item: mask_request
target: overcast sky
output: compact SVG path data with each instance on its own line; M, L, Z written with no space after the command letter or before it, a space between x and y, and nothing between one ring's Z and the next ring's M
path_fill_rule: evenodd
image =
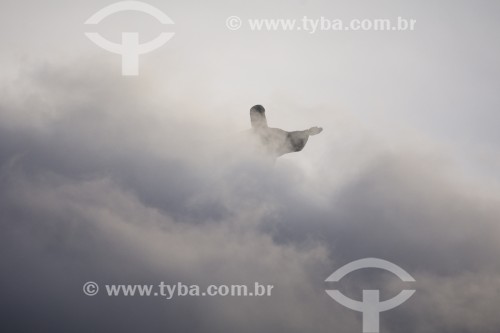
M500 297L500 204L499 90L500 86L499 4L494 1L467 2L325 1L147 1L167 14L176 23L164 27L146 14L128 12L109 17L96 27L82 24L95 12L114 1L0 1L0 239L2 331L101 332L113 331L136 332L361 332L361 314L340 306L325 293L325 279L336 269L353 260L369 257L385 258L407 270L417 281L409 286L393 275L359 271L340 286L352 298L361 299L361 289L382 289L382 299L389 299L404 288L416 288L415 296L399 307L381 314L381 332L498 332ZM176 298L84 296L82 286L87 280L105 284L138 284L177 283L208 285L262 282L275 285L272 296L261 298ZM292 131L322 125L324 132L311 138L302 152L281 157L273 167L241 153L247 150L244 131L250 127L249 108L257 103L266 106L268 125ZM319 31L313 34L302 31L251 31L247 25L234 32L226 28L226 17L236 15L243 20L264 18L393 19L400 16L417 21L414 31ZM141 43L155 38L165 28L176 35L162 47L140 58L140 76L122 77L120 56L99 48L83 35L92 30L117 43L123 31L139 31Z

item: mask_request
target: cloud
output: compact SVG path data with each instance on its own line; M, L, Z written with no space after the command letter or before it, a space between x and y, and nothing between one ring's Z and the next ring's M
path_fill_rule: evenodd
M381 324L384 332L494 332L500 323L493 308L500 303L497 254L499 249L498 199L486 196L480 187L467 187L450 163L436 156L436 150L423 155L412 150L384 151L377 142L360 139L368 133L359 133L360 144L336 143L323 150L327 154L311 173L285 160L272 167L240 153L247 141L223 119L226 114L213 100L207 114L196 102L174 103L146 75L132 81L114 79L105 67L94 63L100 70L67 71L64 66L45 65L24 73L14 82L5 82L0 107L0 212L1 284L5 330L96 331L190 331L355 332L361 330L360 315L337 304L325 294L325 278L342 264L364 257L381 257L402 266L416 278L417 294L404 305L381 315ZM87 280L103 284L136 283L236 284L257 282L276 285L270 298L178 298L171 300L143 297L86 297L80 289ZM385 299L398 292L401 286L393 277L361 273L355 281L342 281L342 289L359 291L359 283L382 289ZM367 158L352 159L354 172L335 172L343 157L354 156L358 152ZM184 99L197 95L196 87ZM247 110L241 110L241 117L248 117Z

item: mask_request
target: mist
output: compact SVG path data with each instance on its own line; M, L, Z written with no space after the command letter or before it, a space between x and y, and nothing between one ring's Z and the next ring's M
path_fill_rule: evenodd
M43 30L14 29L20 9L14 2L6 2L2 25L11 29L2 37L10 47L0 58L0 187L0 288L3 331L100 332L153 332L176 331L203 332L362 332L362 315L335 302L324 291L332 286L324 280L340 266L365 257L383 258L405 268L417 281L409 285L384 272L356 271L338 287L353 299L360 299L362 289L381 289L381 299L389 299L406 287L417 290L409 301L380 315L380 332L498 332L500 320L496 312L500 303L500 215L495 110L498 105L497 59L475 51L487 46L490 56L498 53L498 43L490 43L498 21L491 18L497 5L487 4L474 12L461 2L446 20L443 16L452 6L425 4L387 7L300 2L283 5L291 16L306 11L364 15L399 13L416 16L420 29L413 34L284 35L226 31L215 23L231 14L257 16L264 10L256 5L206 8L206 15L180 2L170 4L169 13L176 23L176 35L164 49L142 58L140 77L120 77L120 58L93 46L71 22L82 22L104 2L94 1L70 9L57 0L43 7L33 21L41 24ZM268 284L274 286L271 297L176 297L106 296L104 284L157 284L162 281L173 284ZM293 132L320 125L324 132L310 138L303 150L270 160L260 153L250 134L250 108L257 103L264 105L269 126ZM86 281L96 281L102 288L97 296L87 297L81 290ZM463 16L470 18L472 33L464 33ZM43 47L39 45L42 31L51 31ZM271 6L268 15L281 13L279 5ZM478 46L455 54L465 44ZM162 2L151 2L162 9Z

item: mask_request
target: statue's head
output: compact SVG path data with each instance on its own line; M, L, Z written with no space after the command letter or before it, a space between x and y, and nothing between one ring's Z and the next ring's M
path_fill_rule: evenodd
M265 114L265 108L261 105L254 105L250 110L250 114L251 124L253 128L258 128L267 127L267 122Z

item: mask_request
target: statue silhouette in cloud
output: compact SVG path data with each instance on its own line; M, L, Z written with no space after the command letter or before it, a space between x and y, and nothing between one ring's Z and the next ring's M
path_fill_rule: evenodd
M287 132L281 129L268 127L267 121L265 113L265 108L261 105L255 105L250 110L250 117L252 129L252 133L256 136L259 144L266 154L270 157L276 158L287 153L298 152L304 148L310 136L321 133L323 129L319 127L312 127L308 130Z

